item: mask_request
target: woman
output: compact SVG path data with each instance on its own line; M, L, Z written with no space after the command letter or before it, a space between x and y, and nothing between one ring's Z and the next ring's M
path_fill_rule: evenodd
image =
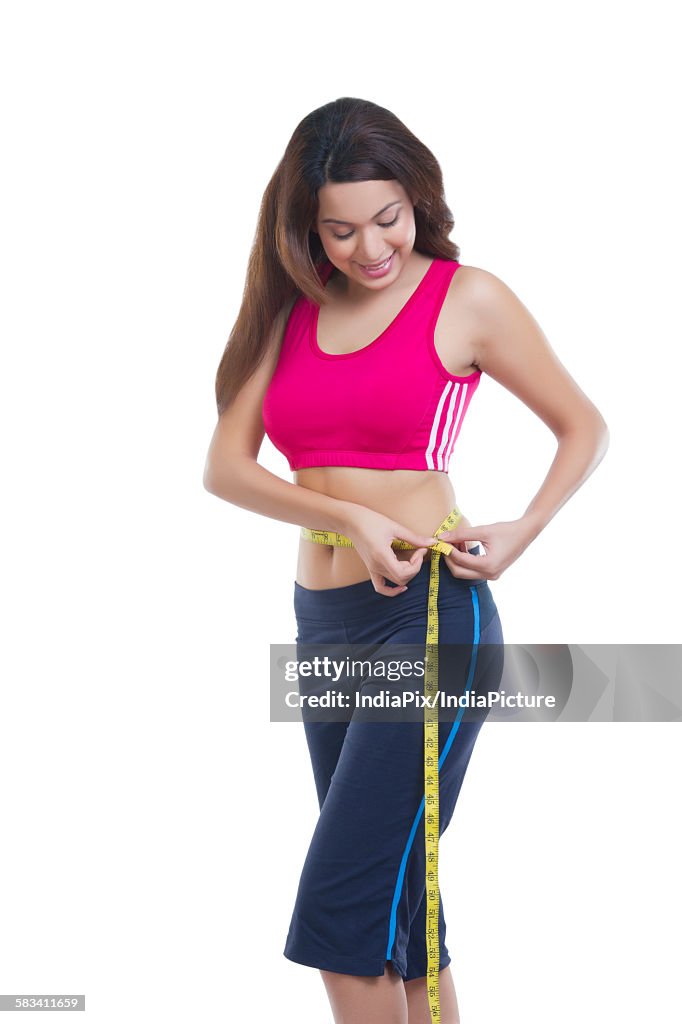
M313 111L298 124L263 198L242 304L215 379L219 419L207 456L204 485L210 492L241 507L302 527L294 592L299 644L358 643L387 654L395 642L423 643L429 626L429 587L437 587L438 643L467 646L474 682L494 687L499 683L500 661L474 664L474 653L482 643L502 646L500 619L489 587L521 554L600 462L608 445L608 430L599 412L559 362L532 316L503 281L481 269L458 264L459 249L448 237L454 225L436 158L390 111L366 101L344 97ZM413 722L370 723L353 716L347 721L304 721L321 812L301 876L284 955L321 971L336 1021L459 1021L440 898L436 937L425 881L430 857L426 832L435 826L424 814L426 725ZM559 450L540 489L519 519L473 527L459 512L447 468L466 412L484 372L498 381L534 411L556 436ZM439 756L437 837L449 822L481 722L440 721L437 726ZM295 482L284 481L256 462L265 431L287 458Z

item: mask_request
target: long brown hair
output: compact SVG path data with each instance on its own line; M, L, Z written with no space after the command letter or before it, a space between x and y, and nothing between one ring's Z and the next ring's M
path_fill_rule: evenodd
M240 311L229 337L217 371L215 388L219 416L262 361L267 349L273 324L287 302L301 292L318 305L327 300L317 271L326 257L315 227L318 212L317 191L327 182L341 183L374 180L397 180L408 194L413 205L416 230L414 248L425 255L458 260L460 249L448 236L454 226L454 218L445 200L441 168L432 153L392 112L367 100L343 96L312 111L298 124L264 192L248 266Z

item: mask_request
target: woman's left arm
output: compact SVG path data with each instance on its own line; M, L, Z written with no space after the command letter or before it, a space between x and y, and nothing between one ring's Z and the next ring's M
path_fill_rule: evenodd
M512 290L493 274L477 268L470 268L467 301L470 307L474 336L474 364L514 394L548 426L558 440L558 449L543 483L520 519L481 526L461 526L438 536L452 543L477 540L483 543L487 554L476 556L456 548L445 559L453 575L464 578L496 579L512 564L591 474L604 457L609 444L609 431L604 418L560 362L538 324Z

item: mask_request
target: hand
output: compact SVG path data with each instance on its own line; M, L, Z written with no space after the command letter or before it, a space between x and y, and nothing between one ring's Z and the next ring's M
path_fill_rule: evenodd
M348 527L344 530L367 567L376 592L389 597L394 597L407 590L407 583L420 571L427 548L435 543L437 538L415 533L394 520L358 504L351 513ZM409 559L399 559L391 546L393 539L401 539L415 545L416 549ZM385 581L389 580L399 585L391 588Z
M453 545L454 549L450 555L442 556L455 578L495 580L518 558L534 538L527 524L523 519L473 527L463 518L455 529L438 534L439 538ZM473 555L468 553L466 542L481 541L485 549L486 555Z

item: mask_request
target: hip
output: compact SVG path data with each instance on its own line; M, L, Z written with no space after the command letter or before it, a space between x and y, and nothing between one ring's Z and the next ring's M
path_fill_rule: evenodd
M377 592L369 579L337 587L318 589L307 588L295 580L293 600L298 632L297 639L302 643L347 643L382 642L392 637L408 642L420 643L424 638L428 623L428 597L431 568L430 562L425 561L404 592L388 598ZM440 641L444 643L467 642L475 630L488 630L499 615L488 580L455 578L441 557L439 564L437 603ZM481 550L474 544L470 553L475 554Z

